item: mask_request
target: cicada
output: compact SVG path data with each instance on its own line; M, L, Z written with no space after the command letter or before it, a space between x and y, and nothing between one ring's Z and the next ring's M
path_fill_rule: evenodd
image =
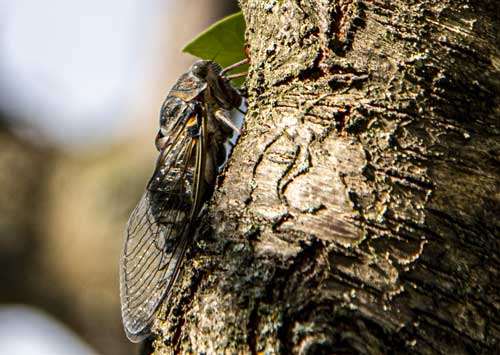
M215 185L216 177L228 157L228 149L238 134L240 129L233 119L232 113L236 109L242 110L244 101L239 91L231 85L229 80L223 73L243 63L239 63L223 70L214 61L198 61L177 80L162 105L160 116L160 127L155 141L159 154L153 174L140 201L132 213L127 224L124 249L121 260L120 277L120 289L123 325L128 338L134 342L139 342L150 334L152 321L163 300L169 296L181 269L183 258L192 239L194 230L193 223L197 218L203 204L210 196Z

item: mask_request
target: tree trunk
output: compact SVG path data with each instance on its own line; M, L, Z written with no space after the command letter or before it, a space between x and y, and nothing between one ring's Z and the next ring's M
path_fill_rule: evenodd
M153 344L157 354L404 354L491 354L500 352L499 232L500 168L499 76L498 4L494 1L459 2L445 1L281 1L241 0L241 5L247 24L247 38L252 65L247 81L249 107L244 134L240 139L186 259L182 273L169 304L164 306L153 329L161 335Z

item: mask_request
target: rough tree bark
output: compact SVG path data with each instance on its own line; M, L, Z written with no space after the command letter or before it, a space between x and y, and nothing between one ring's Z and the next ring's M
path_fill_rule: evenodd
M241 137L188 256L172 302L163 308L153 329L161 335L154 343L155 354L379 354L392 353L445 354L500 353L499 266L500 135L498 10L496 1L290 1L241 0L241 6L248 26L247 37L252 64L248 79L249 106L245 134Z

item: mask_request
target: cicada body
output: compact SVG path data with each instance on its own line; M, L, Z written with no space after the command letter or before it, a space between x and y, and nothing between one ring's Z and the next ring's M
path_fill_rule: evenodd
M231 111L241 104L242 98L238 91L222 76L220 67L212 61L198 61L175 83L162 106L160 117L160 128L155 142L159 155L154 172L140 201L128 220L120 271L120 290L124 328L128 338L135 343L150 335L152 319L164 299L168 296L179 274L184 255L194 232L192 222L197 218L203 204L210 196L215 184L216 177L227 158L227 143L238 129L232 120Z

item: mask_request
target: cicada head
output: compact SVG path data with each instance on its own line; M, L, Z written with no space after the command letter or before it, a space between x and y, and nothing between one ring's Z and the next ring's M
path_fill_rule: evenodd
M222 69L218 64L212 61L197 61L192 66L190 71L196 76L207 83L207 87L205 91L204 99L208 102L213 102L225 109L230 110L239 106L242 100L241 96L237 89L233 87L229 81L223 76L221 74Z
M216 62L212 61L205 60L196 61L191 67L190 70L195 76L207 82L207 77L212 76L219 76L222 69Z

